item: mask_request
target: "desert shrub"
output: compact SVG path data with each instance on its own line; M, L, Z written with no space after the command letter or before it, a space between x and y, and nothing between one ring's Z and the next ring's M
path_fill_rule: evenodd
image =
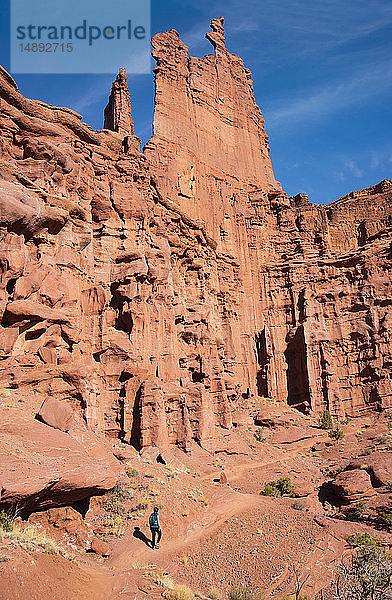
M337 440L341 440L344 438L344 434L342 430L338 427L335 429L331 429L328 433L328 434L330 438L339 441Z
M305 510L306 506L302 501L298 500L297 500L293 502L292 507L293 509L297 510L301 510L301 511Z
M7 562L9 559L6 555L0 554L0 562Z
M46 536L36 525L29 525L23 529L22 529L17 526L12 526L10 531L0 530L0 539L9 539L22 548L31 551L41 549L44 553L58 555L72 562L77 562L75 556L70 553L51 539Z
M133 497L133 492L129 486L122 483L117 483L112 490L107 492L105 500L110 503L118 503L127 501Z
M348 545L354 548L378 547L380 547L376 539L371 536L370 534L366 533L360 534L362 533L356 533L348 536L347 541Z
M259 427L254 434L254 438L259 442L265 442L266 440L263 434L263 428L261 427Z
M103 507L107 513L104 520L104 538L120 538L125 532L124 520L131 518L130 513L127 506L127 502L132 499L134 492L129 485L122 483L117 483L115 487L106 494L104 500Z
M392 493L392 481L387 481L385 484L385 486L387 490L387 491Z
M113 518L109 518L104 524L104 538L118 538L123 536L125 532L125 528L123 518L118 515Z
M143 501L139 503L134 507L132 507L131 512L137 512L145 510L148 508L148 503L144 501Z
M147 509L149 505L149 499L147 494L145 494L140 502L135 506L131 508L131 512L133 513L137 512L141 512Z
M103 504L103 508L107 511L113 515L118 515L123 517L127 517L127 510L125 504L128 500L132 499L133 495L133 491L130 486L122 483L117 483L114 488L107 493L104 500Z
M174 583L173 579L167 572L162 569L157 570L153 575L153 579L156 584L161 586L164 587L171 589L174 587Z
M192 590L188 586L181 584L177 584L171 589L166 593L166 598L169 600L194 600L194 594Z
M333 429L333 421L332 416L329 410L325 410L321 418L319 420L319 426L321 429L328 430Z
M214 587L212 588L211 588L207 595L207 597L211 600L224 600L225 596L223 592L220 590Z
M276 481L272 481L269 483L265 484L264 490L260 491L260 495L271 496L276 497L289 496L293 496L294 492L295 486L287 476Z
M133 467L131 465L127 465L126 469L126 473L127 475L130 479L139 476L139 472Z
M345 518L349 520L356 521L360 521L366 508L367 500L361 499L354 504L349 506L350 507L345 508L344 513Z
M4 532L8 532L12 531L13 528L11 519L7 513L3 510L1 511L0 512L0 527Z
M228 596L229 600L262 600L260 592L249 587L241 585L232 586L229 591Z
M384 549L376 545L366 543L358 546L354 555L350 559L343 561L338 565L333 583L327 590L323 590L321 597L325 600L389 600L392 596L392 557L386 553Z
M380 517L381 523L389 529L392 525L392 510L389 510L381 512Z

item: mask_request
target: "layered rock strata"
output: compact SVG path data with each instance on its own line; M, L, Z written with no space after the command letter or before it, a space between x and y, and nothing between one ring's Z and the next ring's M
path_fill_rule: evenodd
M87 431L125 440L136 447L178 445L187 451L195 442L210 449L219 433L240 422L253 421L259 397L290 405L304 412L329 410L343 417L391 406L391 344L389 334L392 321L391 246L391 182L386 180L373 188L354 193L326 207L311 205L304 194L289 198L274 179L263 118L253 96L251 75L239 58L226 50L222 19L213 19L208 37L216 52L201 59L192 57L174 29L153 38L153 55L157 61L154 135L142 154L133 127L125 72L119 71L105 113L105 130L93 131L75 112L24 98L7 72L0 71L1 180L0 199L0 410L20 410L34 418L48 397L67 404ZM62 413L41 428L65 421Z

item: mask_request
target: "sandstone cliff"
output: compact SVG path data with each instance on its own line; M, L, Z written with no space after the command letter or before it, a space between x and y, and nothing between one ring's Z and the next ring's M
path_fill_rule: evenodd
M253 421L261 397L317 414L326 408L343 417L392 406L391 345L389 333L392 321L391 246L392 182L387 180L372 188L353 193L326 207L312 205L303 194L289 199L274 178L263 119L253 95L251 76L240 58L226 51L222 19L213 19L208 37L216 51L202 59L191 57L174 29L153 38L153 55L157 61L154 135L142 154L133 127L125 72L119 71L105 113L105 130L93 131L75 112L24 98L7 72L0 71L1 182L0 199L0 411L20 410L32 420L48 397L59 401L52 409L55 423L62 404L71 408L76 418L65 434L77 443L97 434L129 442L136 447L176 444L186 450L196 442L208 449L217 437L240 419ZM112 483L99 471L88 489L107 489ZM38 433L23 424L26 448ZM13 461L17 455L17 443L10 442L4 453ZM90 460L99 462L108 450L104 444Z

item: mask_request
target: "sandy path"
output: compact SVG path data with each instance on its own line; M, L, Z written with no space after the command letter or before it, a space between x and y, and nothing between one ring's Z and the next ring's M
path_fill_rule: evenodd
M131 583L135 575L134 565L138 566L155 564L169 570L172 557L182 551L191 551L197 541L217 530L227 520L256 506L262 507L264 498L256 494L249 494L235 491L223 486L216 486L207 510L197 522L183 532L167 529L163 530L163 545L161 549L153 551L142 540L135 538L130 534L122 541L120 552L116 554L108 561L107 566L114 575L113 600L129 593L130 589L126 582ZM242 462L227 469L230 481L238 481L246 477L249 472L287 462L303 450L308 448L309 442L296 442L294 447L288 448L271 458L264 460ZM290 570L286 569L270 587L266 594L267 598L288 576ZM221 470L202 476L202 481L212 481L215 477L219 477ZM315 555L313 563L320 557ZM149 536L147 528L144 533ZM134 598L143 597L139 595Z

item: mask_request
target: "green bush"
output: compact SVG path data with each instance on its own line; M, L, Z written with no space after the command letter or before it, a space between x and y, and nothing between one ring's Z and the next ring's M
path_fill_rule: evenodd
M338 440L342 440L344 438L344 434L342 430L338 427L335 429L333 429L328 432L329 437L332 439Z
M139 476L139 472L133 467L131 465L127 465L126 472L127 476L131 479Z
M366 539L364 544L356 546L356 550L354 555L344 560L337 566L335 578L330 587L322 591L322 598L325 600L389 600L392 596L392 556L376 544L371 543L369 545Z
M293 509L297 510L301 510L301 511L305 510L306 506L305 505L302 501L298 500L297 500L293 502L292 507Z
M358 521L362 518L367 502L365 499L360 500L354 504L348 507L344 510L344 514L347 519L353 521Z
M383 511L380 516L381 518L382 524L389 528L392 526L392 511Z
M261 442L265 442L266 440L263 434L263 430L262 427L259 427L254 434L256 441Z
M4 510L3 510L1 511L0 512L0 528L5 532L11 532L13 528L11 519L10 518Z
M287 476L276 481L272 481L269 483L265 484L264 490L260 491L260 495L271 496L275 497L290 496L292 497L294 494L295 486Z
M356 533L348 536L347 541L348 545L354 548L380 547L376 539L371 536L370 534L366 533Z
M332 416L329 410L325 410L321 418L319 420L319 427L322 429L326 430L333 429L333 421Z

